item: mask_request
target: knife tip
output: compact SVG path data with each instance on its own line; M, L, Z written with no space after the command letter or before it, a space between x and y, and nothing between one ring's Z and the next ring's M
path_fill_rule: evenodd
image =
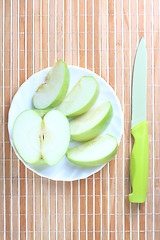
M139 49L143 49L143 53L144 51L146 55L148 54L147 53L145 41L144 37L141 37L138 47L137 51ZM148 56L146 56L146 57L147 57Z
M144 37L141 37L139 44L144 44L145 46L145 42Z

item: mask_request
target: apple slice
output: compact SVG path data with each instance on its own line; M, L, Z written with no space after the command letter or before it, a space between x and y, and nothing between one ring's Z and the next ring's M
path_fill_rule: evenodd
M116 138L110 135L108 135L106 134L88 142L81 144L72 148L68 149L67 154L66 154L68 159L73 163L77 165L88 167L93 167L102 165L108 162L113 158L116 153L118 148L118 144Z
M39 111L41 112L39 114L37 110L26 110L19 115L15 121L12 134L14 145L19 154L27 163L32 164L44 164L53 165L60 161L65 154L69 145L70 139L70 130L69 123L66 117L61 113L56 110L53 110L46 112Z
M27 162L31 164L35 163L36 162L41 159L40 144L40 139L41 129L42 119L35 111L31 110L27 110L23 112L17 117L17 118L14 124L12 135L13 140L14 144L15 147L20 156Z
M42 158L50 165L56 164L65 154L69 146L70 140L70 128L69 123L67 119L63 114L56 110L52 110L47 113L44 117L44 124L42 124L42 129L44 136L44 140L43 138L41 150Z
M112 106L110 102L109 101L103 103L97 107L90 110L82 115L72 119L70 122L71 134L71 136L73 140L82 142L83 141L88 141L93 139L99 135L106 127L109 123L112 115Z
M45 81L40 85L35 94L33 97L33 105L38 109L52 108L56 106L61 103L65 96L67 92L69 85L70 76L69 71L65 62L59 60L55 65L50 71L47 75Z
M74 117L82 114L89 110L92 107L96 100L98 96L98 93L99 87L96 79L91 76L85 76L81 78L71 91L65 98L61 104L57 107L57 110L61 111L62 113L68 117Z

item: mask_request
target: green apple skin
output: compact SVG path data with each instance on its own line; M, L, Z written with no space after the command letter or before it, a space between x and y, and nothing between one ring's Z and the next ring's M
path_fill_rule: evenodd
M40 85L32 99L34 107L38 109L48 109L53 108L60 104L62 102L66 95L69 87L70 77L69 69L68 68L66 63L61 60L58 60L56 64L50 71L47 75L45 81L45 82ZM47 83L51 77L53 70L53 69L56 65L60 64L61 62L64 66L65 70L64 69L65 73L64 80L61 88L57 96L48 106L42 107L38 107L36 103L35 96L38 91L40 91L44 84L48 84Z
M110 102L108 100L107 104L109 105L109 109L108 111L101 121L99 122L93 127L85 131L78 134L76 134L72 133L72 126L71 129L71 136L72 140L76 141L83 142L91 140L95 138L101 133L102 133L110 122L113 114L112 106ZM70 127L73 120L74 122L74 119L70 121ZM97 113L98 115L98 112Z
M88 77L90 77L94 79L96 84L96 89L94 94L88 103L82 107L77 109L76 111L70 113L66 113L66 110L67 106L64 108L62 108L63 105L65 101L66 100L72 91L74 91L74 89L76 86L72 89L70 93L68 94L64 100L64 102L61 103L56 109L63 113L65 116L70 117L75 117L80 115L86 112L93 106L96 101L99 94L99 86L97 80L90 76L86 76ZM83 77L78 81L80 81L84 78L85 78L87 77L85 76ZM76 84L77 85L79 82Z
M51 104L49 107L49 108L53 108L57 106L62 102L66 95L69 87L70 77L69 69L68 68L66 63L61 60L60 59L57 63L61 62L64 63L65 69L65 75L62 87L56 99Z
M71 154L73 151L77 151L80 146L81 148L82 146L82 149L79 149L81 152L82 150L83 152L83 147L87 147L87 145L93 144L95 140L96 142L98 139L104 137L102 136L88 142L84 143L81 144L72 148L69 148L67 151L66 155L69 161L79 166L88 167L97 167L105 164L109 162L113 159L117 152L118 148L118 144L116 138L110 135L107 135L115 139L116 143L116 145L114 149L110 154L99 159L94 159L91 161L89 161L85 160L85 162L82 158L82 160L77 160L72 157L71 158Z

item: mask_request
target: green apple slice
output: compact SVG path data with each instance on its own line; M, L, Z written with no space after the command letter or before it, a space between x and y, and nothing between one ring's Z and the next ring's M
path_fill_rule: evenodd
M72 148L68 149L67 154L66 153L68 160L77 165L88 167L93 167L102 165L110 161L114 157L116 153L118 148L118 144L116 138L110 135L108 135L106 134L88 142L81 144Z
M70 77L69 71L65 62L59 60L46 76L45 82L42 83L37 90L34 96L33 97L33 105L38 109L52 108L56 106L61 103L65 96L68 90Z
M23 160L30 164L44 164L53 165L60 161L65 154L69 145L70 139L70 130L69 123L66 117L61 113L56 110L52 110L48 112L44 112L40 111L40 115L37 110L26 110L19 115L15 121L12 134L14 145L19 154Z
M22 112L17 118L14 124L12 135L13 140L14 144L15 147L20 156L27 162L31 164L35 163L36 162L41 159L40 146L40 139L39 137L41 133L41 129L42 119L37 113L32 110L29 110Z
M97 107L90 110L82 115L72 119L70 122L71 134L72 139L76 141L81 141L79 142L87 141L91 140L98 136L106 127L109 123L112 115L112 106L110 102L109 101L103 103Z
M47 113L44 117L42 128L42 131L44 135L44 139L42 143L41 150L42 158L50 165L56 164L65 154L69 146L70 138L70 128L69 123L67 119L63 114L56 110L52 110Z
M61 104L57 107L57 110L61 111L62 113L68 117L74 117L82 114L89 110L92 107L96 100L98 96L98 93L99 87L96 79L91 76L85 76L81 78L71 91L65 98Z

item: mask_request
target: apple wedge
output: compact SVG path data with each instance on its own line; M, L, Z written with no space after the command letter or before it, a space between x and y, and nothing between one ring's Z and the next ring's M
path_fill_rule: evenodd
M35 94L33 97L33 104L35 108L39 109L52 108L56 106L61 103L65 96L68 90L70 77L69 71L65 62L59 60L55 65L50 71L47 75L45 81L40 85Z
M88 142L84 143L69 149L68 150L66 154L68 159L73 163L77 165L88 167L94 167L102 165L110 161L114 157L116 153L118 148L118 144L116 138L110 135L108 135L106 134Z
M99 87L96 79L91 76L85 76L81 78L71 91L65 98L61 104L57 107L57 110L61 111L62 113L68 117L74 117L82 114L86 112L92 107L96 100L98 96L98 93Z
M90 110L80 116L77 117L72 119L70 122L71 134L71 138L76 141L81 141L79 142L88 141L93 139L96 137L106 128L110 121L112 114L112 106L110 102L109 101L103 103L97 107Z
M59 162L65 154L69 145L70 139L70 130L69 123L67 119L63 114L56 110L52 110L47 112L43 111L38 112L38 110L26 110L19 115L15 121L12 134L14 145L17 151L24 161L30 164L43 164L53 165Z

